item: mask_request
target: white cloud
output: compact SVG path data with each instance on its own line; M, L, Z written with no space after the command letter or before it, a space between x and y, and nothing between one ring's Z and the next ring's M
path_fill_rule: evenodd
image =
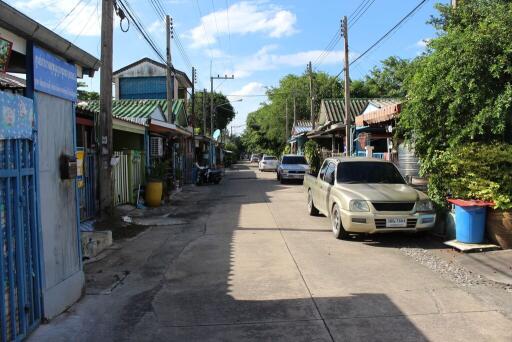
M261 83L257 82L251 82L246 84L242 87L242 88L236 91L232 92L232 95L237 96L243 97L248 95L263 94L264 94L266 90L265 86Z
M101 6L96 6L96 4L86 2L77 4L76 2L68 0L31 0L27 1L18 1L14 3L14 7L30 14L42 11L48 11L54 18L53 20L43 23L53 30L57 24L56 32L63 32L71 35L92 36L100 36L101 32ZM65 16L73 10L73 12L65 18Z
M244 59L239 63L235 65L235 69L233 73L237 78L241 78L251 76L254 72L272 70L281 67L299 67L303 65L304 69L309 61L315 61L320 55L328 52L321 50L312 50L304 51L288 54L281 54L273 53L273 51L277 49L277 45L269 45L263 47L255 54ZM322 58L322 64L330 65L337 64L342 65L344 58L342 51L332 51ZM355 58L356 54L351 54L351 59Z
M296 20L296 16L291 12L274 5L270 5L265 2L256 1L252 2L247 1L243 1L229 6L227 11L224 9L216 11L202 17L199 25L187 32L186 36L192 40L191 47L200 47L214 44L220 35L237 34L242 35L259 32L275 38L291 35L297 31L295 27Z
M161 20L157 20L153 22L148 26L147 31L150 33L154 33L165 34L165 25L163 21Z
M421 40L420 39L417 43L416 41L416 47L422 48L422 49L426 48L427 44L430 42L431 38L426 38Z

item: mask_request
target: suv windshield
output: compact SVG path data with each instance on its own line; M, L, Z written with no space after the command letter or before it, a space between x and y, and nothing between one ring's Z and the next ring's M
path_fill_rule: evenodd
M306 159L302 156L285 156L284 158L283 156L282 164L307 164L307 163Z
M337 181L340 183L372 183L395 184L405 184L404 180L394 165L390 163L376 162L343 162L338 164L337 175Z
M277 160L277 158L273 156L265 156L264 155L263 160L267 161L268 160Z

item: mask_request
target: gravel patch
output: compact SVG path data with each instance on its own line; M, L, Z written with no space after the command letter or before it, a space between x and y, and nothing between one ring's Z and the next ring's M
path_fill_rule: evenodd
M399 250L406 255L412 258L419 263L439 274L444 278L455 283L457 285L462 287L481 286L488 286L502 289L508 292L512 293L512 284L505 284L496 282L488 279L479 274L475 274L455 262L450 262L433 254L431 251L422 248L412 247L404 247Z

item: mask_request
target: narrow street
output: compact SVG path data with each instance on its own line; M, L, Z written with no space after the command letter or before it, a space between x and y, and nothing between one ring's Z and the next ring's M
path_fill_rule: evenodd
M240 164L226 174L226 178L219 186L190 187L183 195L185 199L176 205L191 207L187 225L154 226L134 239L122 243L120 248L104 259L85 266L87 274L127 274L111 291L87 294L67 312L40 328L30 337L31 341L349 341L355 340L404 341L432 340L437 341L512 341L512 323L492 305L484 302L408 257L399 250L401 242L419 237L377 237L366 240L341 241L333 238L327 217L308 217L302 187L297 184L281 185L275 179L275 173L261 173L248 164Z

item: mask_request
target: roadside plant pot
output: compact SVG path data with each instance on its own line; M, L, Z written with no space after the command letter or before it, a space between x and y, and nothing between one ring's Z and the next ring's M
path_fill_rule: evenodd
M487 217L487 233L491 241L498 245L503 249L512 249L512 210L505 210L489 209Z
M161 204L162 197L163 191L163 182L159 180L151 180L153 181L148 181L146 185L145 196L146 204L150 206L151 207L159 207Z

